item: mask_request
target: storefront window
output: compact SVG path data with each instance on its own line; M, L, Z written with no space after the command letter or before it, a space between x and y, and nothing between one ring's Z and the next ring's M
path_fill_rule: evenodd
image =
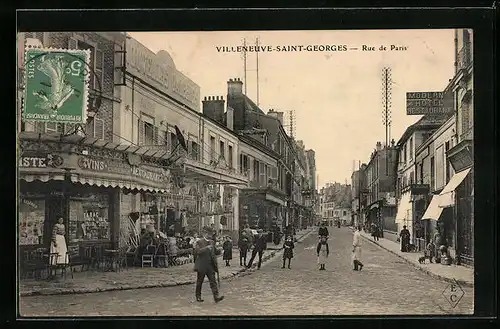
M110 241L109 203L108 196L92 194L70 200L69 240L71 242L90 241L101 240Z
M45 200L41 199L21 198L19 208L19 241L20 245L32 245L43 244L43 231L45 215Z

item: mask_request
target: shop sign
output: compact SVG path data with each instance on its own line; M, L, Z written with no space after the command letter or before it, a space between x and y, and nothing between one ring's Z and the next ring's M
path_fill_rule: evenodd
M157 85L169 95L186 104L192 107L197 107L199 103L200 93L200 89L198 85L185 76L169 63L134 39L127 40L127 69L133 69L142 75L156 82Z
M61 156L50 154L39 156L21 156L19 159L19 164L18 164L20 168L35 168L60 167L64 162Z
M26 49L25 87L24 102L22 116L24 120L29 121L68 123L85 123L88 95L89 62L90 52L86 50L57 50L38 48L30 48Z
M407 115L423 115L442 114L453 113L454 109L453 104L453 98L452 93L437 92L406 92L406 101Z
M452 156L449 156L449 159L453 168L455 172L459 172L463 170L472 166L473 165L473 161L471 153L467 148L464 148Z
M152 171L136 166L131 166L125 162L116 160L104 159L89 157L84 157L82 156L78 158L78 165L81 169L86 170L93 171L106 172L116 174L126 175L133 176L158 183L163 183L169 179L168 172L163 171L161 172L156 172Z
M411 194L414 195L426 195L429 193L430 189L429 185L427 184L412 184L410 188L411 190Z

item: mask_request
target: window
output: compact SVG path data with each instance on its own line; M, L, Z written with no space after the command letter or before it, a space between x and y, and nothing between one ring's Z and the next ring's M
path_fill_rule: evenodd
M344 209L343 214L344 217L345 215L346 217L347 213Z
M144 123L144 145L153 145L154 143L154 127L152 124L145 122Z
M413 159L413 137L410 137L409 142L409 161L412 161Z
M19 205L19 245L38 245L44 244L43 238L44 234L45 206L45 199L37 199L21 197Z
M89 65L91 69L90 72L90 78L89 85L91 89L103 90L103 69L104 55L102 51L98 49L93 45L70 37L69 42L69 49L83 49L90 50L90 54Z
M260 173L259 167L259 163L258 161L254 159L253 164L254 174L253 172L254 181L259 181Z
M233 160L233 147L230 145L228 145L228 164L230 168L233 168L234 167Z
M225 155L225 143L222 141L220 141L219 153L219 157L224 159L226 158Z
M199 146L196 142L192 141L191 144L191 159L195 160L199 160Z
M28 38L38 39L45 47L49 46L44 43L45 32L26 32L25 35L26 40Z
M422 162L420 165L420 184L423 184L424 182L424 166Z
M77 197L73 197L70 201L70 208L69 225L68 229L69 235L68 239L70 243L72 242L101 240L110 241L110 229L108 201L108 196L105 194L86 194Z
M264 185L266 184L265 175L266 175L265 168L265 164L263 163L259 163L259 180L260 184Z
M211 151L210 149L211 155L211 160L214 161L215 161L216 158L215 153L216 146L215 141L216 143L215 138L214 136L210 136L210 143Z
M434 155L430 160L430 167L431 183L431 190L433 190L435 185L435 168Z
M177 138L177 134L175 132L171 132L170 135L170 148L172 153L177 151L179 147Z
M243 158L243 165L244 173L247 174L248 174L249 168L249 159L247 155L244 155Z
M404 147L403 155L404 163L406 166L407 160L407 144L405 144Z
M244 173L243 166L243 154L240 153L239 158L239 163L240 173L242 174Z
M447 153L450 147L450 143L448 140L445 144L445 152L444 156L445 170L445 182L446 184L449 182L450 178L450 165L448 161L447 160Z

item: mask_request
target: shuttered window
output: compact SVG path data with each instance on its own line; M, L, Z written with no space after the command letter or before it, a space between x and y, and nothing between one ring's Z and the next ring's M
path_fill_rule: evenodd
M144 145L145 141L144 136L144 130L145 132L144 126L145 122L141 120L138 120L139 123L138 128L139 126L138 137L138 144L140 145Z
M264 163L259 163L259 182L262 184L266 184L265 176L266 174L265 170L265 166Z
M233 147L230 145L228 145L228 160L227 162L229 167L232 168L234 167L233 160Z
M271 170L271 177L273 180L277 180L278 176L278 171L276 167L272 167Z
M25 38L29 38L38 39L44 46L48 46L44 44L44 32L26 32L25 34Z
M100 139L104 139L104 120L99 118L94 118L93 120L94 126L94 130L93 134L94 138Z

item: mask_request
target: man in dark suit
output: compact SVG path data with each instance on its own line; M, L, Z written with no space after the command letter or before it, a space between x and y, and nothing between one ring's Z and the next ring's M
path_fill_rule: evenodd
M218 272L217 255L220 254L220 250L217 250L215 246L215 241L211 240L213 232L209 227L205 227L202 232L203 237L195 242L194 251L196 257L194 269L197 273L197 278L195 294L197 302L203 302L201 295L202 286L205 276L208 277L209 283L214 297L214 301L217 303L224 299L224 296L219 296L218 285L215 276Z
M319 230L318 234L320 238L323 237L329 238L329 233L327 228L326 225L326 221L322 221L321 226L319 229Z
M257 236L254 240L254 247L252 251L252 255L247 266L247 269L251 267L256 256L258 254L259 258L257 268L260 269L262 261L262 256L264 251L267 247L267 236L263 234L263 230L259 228Z

